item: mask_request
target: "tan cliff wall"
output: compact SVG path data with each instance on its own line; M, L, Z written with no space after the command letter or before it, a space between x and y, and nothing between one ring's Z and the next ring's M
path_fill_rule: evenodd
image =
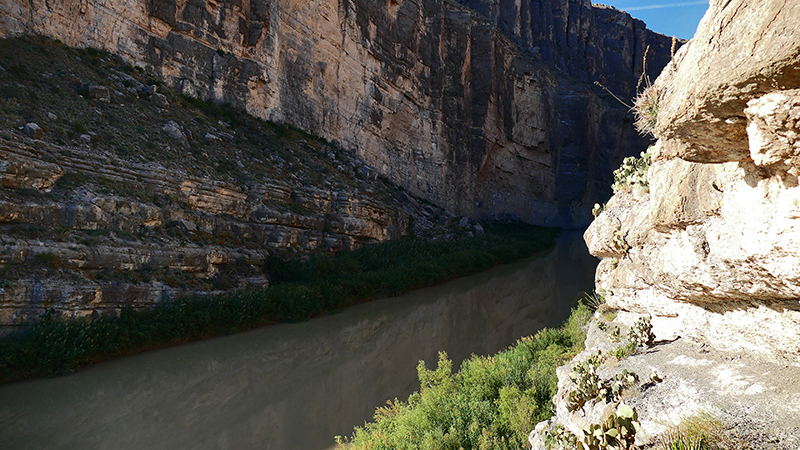
M742 0L712 0L694 38L680 49L652 86L655 101L652 129L658 141L649 152L652 161L646 171L646 184L631 176L603 207L584 235L590 253L602 259L596 271L596 290L606 299L587 326L586 350L558 370L558 393L553 397L555 417L537 424L529 439L534 449L541 450L557 433L587 443L595 431L634 435L636 445L660 447L689 426L712 435L705 440L716 448L797 449L800 444L800 403L798 392L800 360L800 31L800 3L784 0L753 2ZM636 410L637 426L607 425L622 403ZM632 329L644 330L649 316L655 343L644 338L630 347ZM608 390L594 394L586 383Z
M262 268L272 254L338 250L393 239L417 230L409 222L423 223L434 211L405 196L405 201L373 179L362 180L362 188L326 188L322 186L299 186L272 179L240 185L195 175L186 170L168 168L156 162L134 163L91 148L48 145L41 141L0 141L0 265L3 270L0 280L0 334L27 325L47 312L64 317L94 317L118 314L122 307L144 308L166 303L180 295L269 285ZM69 175L80 180L64 200L53 197L52 187ZM131 186L125 192L106 192L98 183ZM202 279L219 280L203 284ZM145 199L136 192L147 192Z
M625 111L580 82L599 80L624 97L630 96L641 73L645 48L651 46L648 70L657 72L669 58L669 39L646 30L641 22L608 7L594 7L586 0L563 2L519 2L519 7L501 2L422 0L394 0L381 4L366 0L280 1L117 0L113 1L8 1L0 5L0 34L38 33L57 38L70 45L103 47L164 78L177 92L240 106L256 116L290 124L340 143L403 187L458 214L473 216L515 215L533 223L572 226L588 223L590 204L607 197L610 172L624 154L638 153L647 142L634 134Z
M653 325L657 335L664 338L686 335L700 335L722 348L744 348L771 354L800 356L800 192L798 188L800 135L800 31L795 22L800 15L800 5L793 2L773 1L753 6L741 1L715 1L704 18L694 39L680 51L654 84L660 96L655 133L659 138L648 174L649 193L637 189L616 194L585 235L591 253L604 258L597 272L597 287L609 293L609 303L626 310L654 315ZM626 245L615 243L615 235L621 237Z

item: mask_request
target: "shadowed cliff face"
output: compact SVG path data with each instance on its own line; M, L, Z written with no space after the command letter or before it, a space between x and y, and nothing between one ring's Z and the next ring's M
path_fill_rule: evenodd
M610 196L610 172L624 155L641 152L645 143L631 134L626 114L580 81L599 80L624 98L634 93L645 48L650 45L648 70L657 73L669 57L669 38L651 33L625 13L575 0L556 5L542 1L517 2L465 0L463 4L439 0L343 1L339 0L266 2L262 0L206 2L188 0L23 2L15 0L0 5L0 34L39 32L70 44L101 47L119 53L159 75L183 94L233 104L259 117L285 122L334 141L352 150L403 187L459 214L482 217L511 214L538 224L573 226L589 223L591 205Z
M518 1L506 0L457 0L462 4L489 18L498 29L520 47L571 76L589 82L599 81L622 98L630 98L636 94L639 77L643 71L644 53L648 52L646 72L653 81L670 59L671 40L648 30L643 22L613 8L603 5L594 5L588 0L563 1L559 0Z

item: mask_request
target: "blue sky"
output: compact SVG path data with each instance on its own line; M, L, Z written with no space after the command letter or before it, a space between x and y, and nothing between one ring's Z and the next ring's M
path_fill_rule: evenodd
M708 1L668 0L597 0L593 3L600 3L613 6L618 9L626 11L634 17L640 19L646 23L649 29L670 36L686 39L692 38L699 22L708 8Z

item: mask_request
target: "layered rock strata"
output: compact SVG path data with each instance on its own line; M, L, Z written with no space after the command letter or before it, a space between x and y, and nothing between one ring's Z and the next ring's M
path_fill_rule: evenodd
M336 250L399 237L425 224L434 210L403 194L383 189L381 181L362 180L363 189L344 191L286 185L276 182L250 182L245 187L195 176L182 170L168 169L156 163L138 164L86 149L52 146L39 141L25 142L0 140L0 243L0 264L3 276L0 286L0 328L22 325L51 309L58 315L80 316L116 313L123 307L147 307L171 300L175 295L200 290L228 289L239 286L264 286L268 282L260 270L270 253ZM73 187L63 187L65 199L50 193L61 179L74 178ZM200 278L219 280L212 285L192 282ZM102 188L109 185L125 187L116 191Z
M516 3L489 1L401 0L377 3L368 0L201 2L190 0L25 2L14 0L0 4L0 35L39 32L73 45L103 47L164 78L178 93L238 105L257 117L288 123L352 149L397 184L460 215L481 216L514 215L534 223L573 226L589 223L591 204L608 197L611 170L624 155L638 153L647 143L632 132L626 110L579 81L601 81L621 96L630 98L642 73L645 51L649 46L647 70L656 74L669 57L670 39L648 31L641 22L609 7L592 6L588 0Z

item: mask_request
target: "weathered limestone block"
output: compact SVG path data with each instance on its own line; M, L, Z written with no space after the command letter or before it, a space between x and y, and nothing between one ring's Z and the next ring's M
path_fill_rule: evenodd
M744 111L748 102L772 91L794 89L800 86L800 31L796 21L800 14L800 3L791 1L771 1L754 3L743 0L713 0L692 41L681 49L655 82L660 95L655 135L660 138L677 140L684 144L683 152L679 156L690 161L705 162L743 161L751 158L746 133L747 120Z
M652 205L650 221L656 230L668 230L672 228L679 228L698 223L711 216L717 214L721 206L722 194L721 182L717 182L717 172L722 167L718 165L702 165L689 163L679 159L674 159L663 161L656 161L649 170L648 177L651 192L658 194L652 196Z
M7 151L0 149L0 187L4 188L21 189L31 189L44 190L49 188L59 179L63 172L62 168L58 164L43 161L30 154L25 154Z
M796 338L800 329L800 218L800 187L787 185L779 176L764 178L752 163L700 164L673 159L655 162L649 171L650 195L641 201L631 201L628 195L617 194L586 232L586 239L591 254L607 258L598 267L597 288L608 293L609 304L624 310L654 314L653 325L661 339L684 335L699 335L725 348L744 347L766 352L800 355L800 345ZM620 251L619 237L625 237L626 251Z
M605 205L605 209L592 223L584 234L588 249L592 255L603 258L624 258L631 246L636 244L641 240L641 236L635 236L629 233L641 230L640 224L648 221L650 208L649 193L638 190L638 192L621 192L617 194Z
M747 131L748 135L750 155L755 164L759 166L768 166L776 164L781 164L795 167L800 166L800 110L800 90L783 91L773 92L748 102L748 106L744 111L748 119Z

